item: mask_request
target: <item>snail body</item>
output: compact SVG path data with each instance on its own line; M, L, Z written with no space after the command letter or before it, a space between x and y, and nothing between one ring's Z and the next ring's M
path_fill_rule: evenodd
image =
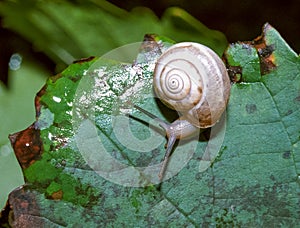
M225 65L219 56L209 48L201 44L190 42L184 42L173 45L163 53L157 60L154 71L153 84L154 90L156 94L165 105L177 111L181 116L171 124L159 119L148 112L138 107L135 107L158 121L161 127L165 129L168 140L165 157L158 177L162 179L166 165L174 144L177 139L185 138L193 134L201 128L209 128L216 124L225 110L229 99L230 89L230 80Z

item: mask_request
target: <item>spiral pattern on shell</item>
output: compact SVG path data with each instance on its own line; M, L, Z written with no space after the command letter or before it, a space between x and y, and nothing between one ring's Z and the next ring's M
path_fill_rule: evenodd
M198 127L202 128L206 128L215 124L225 110L229 97L230 83L226 68L219 56L206 46L197 43L187 42L175 44L160 56L157 61L154 73L153 85L156 94L167 106L181 113L189 122Z

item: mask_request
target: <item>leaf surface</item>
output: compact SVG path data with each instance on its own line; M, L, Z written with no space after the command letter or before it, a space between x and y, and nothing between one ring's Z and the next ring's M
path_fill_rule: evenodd
M2 0L0 4L1 26L16 36L20 36L17 40L13 39L5 40L5 47L16 51L15 55L23 58L21 69L15 72L9 71L10 92L5 91L5 87L0 86L0 113L1 119L0 144L0 181L7 184L0 186L0 205L4 205L8 193L16 186L22 183L22 175L7 138L8 134L18 131L34 121L34 107L32 101L36 93L44 84L45 78L39 78L42 74L47 75L48 73L39 71L45 64L45 55L49 65L48 59L56 63L56 72L60 72L75 60L88 56L100 56L114 48L130 43L140 41L145 33L156 33L172 37L176 37L177 41L184 40L192 40L206 44L215 49L219 54L223 53L227 43L225 36L220 32L209 29L183 10L175 7L167 10L162 18L157 18L152 11L146 8L139 8L129 12L121 9L106 1L67 1L63 0L55 1L16 0L18 1ZM27 45L31 47L35 54L44 56L43 63L40 57L32 60L28 55ZM34 61L28 65L28 61Z
M13 206L15 226L22 224L54 227L71 225L76 226L136 227L165 226L197 227L208 226L274 226L295 227L300 221L299 151L300 129L300 91L299 58L289 47L274 28L266 23L262 36L250 42L236 43L231 45L224 54L226 63L233 81L230 100L225 118L226 128L219 126L216 132L212 129L201 134L199 138L193 138L184 142L179 142L172 156L165 179L161 184L157 178L159 163L163 159L165 139L157 125L132 107L132 103L136 104L160 117L171 121L168 109L160 104L152 95L151 78L155 61L164 49L173 44L159 37L151 36L150 46L144 43L134 64L129 64L101 58L93 58L73 64L60 74L49 79L44 89L40 91L36 100L37 104L38 119L30 128L13 136L11 139L26 180L26 185L12 192L9 198L9 205ZM28 135L31 135L30 156L24 157L24 148ZM217 154L210 153L216 142L222 144ZM224 139L218 134L224 129L225 133ZM122 141L122 137L133 140L129 142ZM159 144L148 150L153 143ZM152 125L150 129L143 121ZM127 136L129 131L134 135Z

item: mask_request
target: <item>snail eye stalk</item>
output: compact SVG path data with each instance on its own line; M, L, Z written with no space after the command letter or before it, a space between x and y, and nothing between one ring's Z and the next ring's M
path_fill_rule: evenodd
M168 142L167 142L165 155L164 157L162 166L158 175L159 179L162 180L164 175L165 170L167 166L169 158L175 143L177 138L177 136L172 130L171 124L170 124L151 113L147 111L136 105L133 105L134 107L135 108L151 118L158 122L159 125L166 131Z

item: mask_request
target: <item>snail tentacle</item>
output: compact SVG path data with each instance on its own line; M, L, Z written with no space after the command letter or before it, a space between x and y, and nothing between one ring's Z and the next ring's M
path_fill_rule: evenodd
M166 168L168 163L169 158L173 149L175 143L177 139L184 138L189 137L187 136L193 135L193 132L197 132L200 129L196 127L191 124L186 120L182 118L180 118L175 121L171 123L168 123L151 113L136 105L133 105L134 107L148 116L153 119L165 130L167 139L166 150L164 157L162 166L158 175L160 180L162 180Z

